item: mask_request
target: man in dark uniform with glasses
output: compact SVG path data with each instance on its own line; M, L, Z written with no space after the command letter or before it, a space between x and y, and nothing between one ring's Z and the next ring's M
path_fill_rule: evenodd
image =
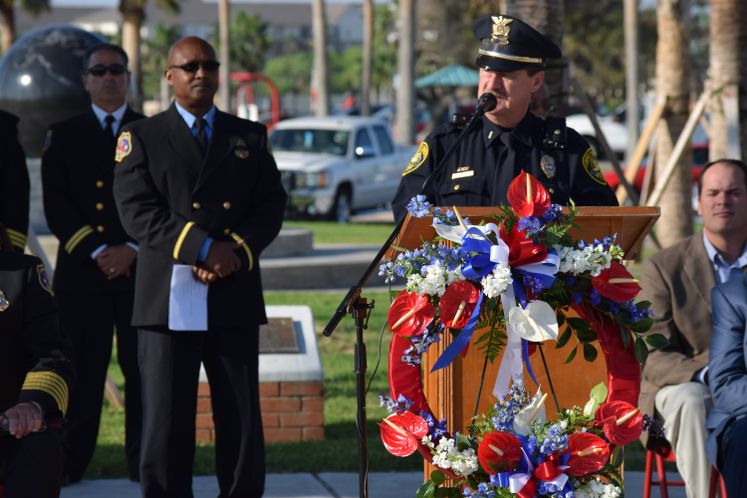
M174 91L175 101L167 111L125 127L118 140L114 192L125 229L140 243L133 322L139 329L140 368L144 380L143 403L144 422L141 461L141 485L144 498L191 497L192 471L195 447L195 414L200 366L203 362L210 387L215 428L216 473L222 498L259 498L264 491L265 460L258 387L258 325L266 322L259 267L260 254L279 232L287 197L270 151L265 126L217 110L212 101L218 88L218 64L213 47L198 37L188 37L176 42L169 51L165 78Z
M107 369L111 354L114 328L117 336L117 358L125 379L125 450L130 480L138 480L141 425L140 379L137 361L137 333L131 324L135 269L138 247L121 225L112 192L116 135L123 125L145 117L129 108L126 98L130 80L127 55L120 46L101 44L90 48L85 55L82 79L91 99L91 108L84 113L51 126L42 157L42 172L44 207L49 227L59 240L54 287L59 304L62 330L71 337L79 376L71 395L68 422L63 432L64 471L67 484L80 481L93 455L97 438Z

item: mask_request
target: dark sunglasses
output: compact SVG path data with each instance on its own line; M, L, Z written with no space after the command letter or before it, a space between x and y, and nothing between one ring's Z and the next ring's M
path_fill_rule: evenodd
M195 74L201 67L204 72L217 72L221 64L217 61L211 60L207 60L205 61L194 61L179 65L172 65L168 67L171 69L180 69L188 73Z
M114 64L108 65L97 64L87 69L86 73L98 77L102 77L108 72L113 75L116 76L124 74L127 70L125 66L121 64Z

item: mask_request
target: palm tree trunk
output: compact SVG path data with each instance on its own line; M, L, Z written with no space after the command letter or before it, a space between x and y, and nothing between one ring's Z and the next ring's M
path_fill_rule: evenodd
M363 7L363 36L362 59L362 68L360 98L360 103L361 115L366 116L370 114L370 94L372 71L373 49L374 23L374 11L373 0L364 0Z
M11 0L3 0L0 4L0 14L2 18L1 24L2 28L2 33L0 41L2 52L4 55L6 53L12 44L15 38L15 17L13 1Z
M145 15L143 5L137 0L121 0L119 9L123 19L122 34L122 40L123 48L127 54L129 59L129 66L134 84L134 88L130 95L130 106L141 112L143 100L141 60L140 53L141 41L140 30L144 21Z
M220 71L220 82L221 86L220 93L220 108L225 112L231 112L231 100L230 71L231 67L230 52L230 0L219 0L218 4L219 10L219 29L220 51L219 58L221 62Z
M740 149L738 143L728 143L730 138L737 142L740 133L734 128L739 126L739 116L729 121L726 109L739 110L740 56L740 33L744 8L742 0L711 0L710 38L710 64L709 73L713 88L720 89L710 102L711 129L709 139L709 155L711 160L735 155L732 151Z
M414 66L415 38L415 0L399 0L399 23L398 71L399 79L397 87L396 128L396 142L409 144L414 142L414 121L413 117L414 99Z
M658 178L672 152L673 146L683 128L689 114L689 73L690 63L688 55L687 21L690 6L688 0L658 0L657 13L656 92L659 99L668 98L668 108L658 126L657 133L655 174ZM691 154L689 150L679 163L660 201L661 215L658 225L658 233L659 239L664 247L670 246L693 232L690 180Z
M327 53L326 20L324 0L313 0L312 7L313 52L312 91L312 104L315 115L320 116L327 116L329 113L329 90L327 62Z
M504 0L505 13L519 18L550 38L558 45L562 47L564 16L564 0ZM570 78L566 59L550 61L546 74L545 81L547 86L549 102L543 106L550 110L550 115L565 116L567 107L566 97L570 92Z

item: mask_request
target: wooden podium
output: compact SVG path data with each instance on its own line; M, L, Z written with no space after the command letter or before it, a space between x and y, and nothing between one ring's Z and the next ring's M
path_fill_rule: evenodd
M465 432L475 413L485 413L495 401L492 392L501 358L487 364L484 378L482 374L484 362L483 353L473 343L482 335L480 330L475 330L466 355L457 357L451 365L434 373L430 372L432 366L451 342L453 336L444 333L441 341L432 345L422 359L423 379L423 389L431 409L439 419L446 418L448 430ZM592 241L614 233L618 234L617 243L625 250L625 259L635 259L645 237L659 216L659 207L578 207L579 214L573 219L579 228L572 231L571 236L576 240ZM575 344L573 337L564 348L557 349L554 343L545 341L543 349L560 407L565 408L586 403L591 387L606 380L606 365L601 353L594 362L587 362L580 353L568 364L563 364ZM431 217L413 218L408 214L399 237L393 245L411 250L436 236ZM529 357L535 376L544 393L550 393L550 387L540 353L537 351ZM472 224L477 224L495 212L491 208L479 207L458 208L462 217L469 217ZM554 417L556 412L551 396L545 404L548 418ZM525 386L533 394L537 388L525 370ZM478 392L481 376L484 380L478 404ZM425 474L427 479L432 467L426 463Z

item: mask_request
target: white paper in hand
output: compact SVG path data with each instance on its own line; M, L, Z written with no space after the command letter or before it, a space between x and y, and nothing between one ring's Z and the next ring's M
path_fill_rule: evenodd
M173 265L170 287L169 308L169 329L176 331L207 331L207 308L208 286L194 278L192 266L188 265Z

